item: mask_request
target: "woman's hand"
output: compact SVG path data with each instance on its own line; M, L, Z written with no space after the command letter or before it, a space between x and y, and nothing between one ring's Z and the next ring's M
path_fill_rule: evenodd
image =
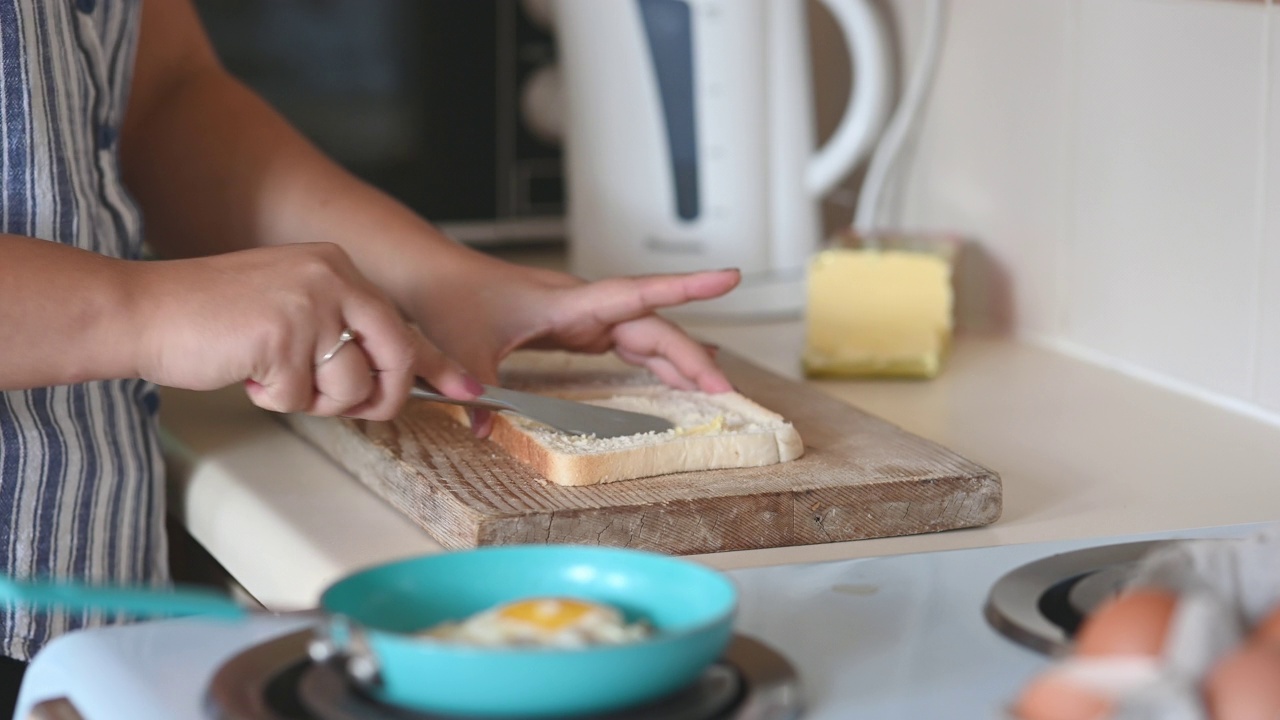
M138 336L138 375L159 384L206 391L243 381L253 403L268 410L386 420L397 414L417 376L450 397L473 398L482 391L477 382L406 322L391 301L357 271L343 250L334 244L318 243L248 250L198 259L134 264L133 309L144 320ZM343 329L351 329L355 339L338 347ZM332 358L319 362L332 350Z
M735 271L617 279L588 284L570 276L506 264L454 243L398 202L329 161L266 104L220 67L189 1L145 3L130 105L120 143L126 181L144 211L150 244L167 257L203 256L228 250L324 241L340 245L360 271L357 277L347 261L307 260L306 266L325 265L327 278L309 278L296 266L268 255L215 256L174 274L189 276L168 289L188 293L179 303L199 310L207 320L183 329L178 312L163 313L149 339L148 377L173 384L205 387L247 376L263 387L250 386L255 401L269 408L386 415L398 408L410 374L403 368L407 355L439 357L437 351L394 325L392 308L359 277L368 278L414 320L437 346L483 380L495 381L498 360L517 347L530 346L597 352L613 349L624 359L647 367L671 385L719 392L730 387L705 348L653 313L656 309L721 295L739 282ZM372 388L361 384L356 359L326 362L313 377L310 366L332 346L346 325L358 332L366 364L380 373ZM442 359L431 363L429 380L443 393L461 396L466 390L459 370ZM188 362L215 342L225 343L218 371L200 375ZM234 267L223 283L211 283L203 271ZM368 397L345 411L339 409L368 390ZM222 289L239 283L243 297Z
M711 351L672 323L654 314L659 309L722 296L737 285L741 275L735 270L614 278L589 283L562 273L495 262L468 284L453 284L448 302L437 294L433 302L417 304L415 318L437 345L484 381L495 382L498 362L513 350L523 347L598 353L614 350L626 362L645 367L672 387L713 392L729 391L732 387L715 363Z

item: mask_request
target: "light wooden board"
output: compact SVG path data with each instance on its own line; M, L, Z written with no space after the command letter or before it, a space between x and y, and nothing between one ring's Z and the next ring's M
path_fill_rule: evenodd
M685 554L820 543L940 531L989 524L1001 513L1001 483L997 473L798 382L785 379L726 353L719 361L738 391L791 420L805 442L805 456L791 462L756 468L684 473L584 487L562 487L549 483L487 441L478 440L428 403L411 403L394 422L380 422L288 416L290 426L349 470L370 489L411 518L448 548L529 543L581 543L621 546Z

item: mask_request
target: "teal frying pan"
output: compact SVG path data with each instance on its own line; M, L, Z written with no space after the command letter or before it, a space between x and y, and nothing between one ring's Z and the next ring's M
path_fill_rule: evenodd
M688 561L652 553L611 548L539 545L480 549L413 558L357 572L331 585L321 596L321 608L328 620L318 625L311 655L319 660L339 663L350 679L383 703L430 712L497 717L559 717L606 712L644 703L683 688L719 657L731 638L738 593L724 574ZM485 648L424 639L413 633L447 621L457 621L500 604L528 597L572 597L609 604L621 610L627 621L645 620L656 630L650 639L625 644L574 649L527 648ZM163 591L0 580L0 601L69 609L95 609L145 617L195 615L236 620L251 612L224 596L197 589Z

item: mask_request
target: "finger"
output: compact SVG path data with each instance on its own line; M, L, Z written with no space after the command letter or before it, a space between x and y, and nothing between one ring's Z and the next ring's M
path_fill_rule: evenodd
M692 299L697 300L711 299L725 294L737 287L741 280L741 271L735 268L729 268L720 270L706 271L689 274L685 280L687 289Z
M485 354L486 347L481 345L473 348L463 347L463 353L451 356L464 371L481 383L489 385L499 385L499 377L497 369L497 362L492 357Z
M727 392L733 390L732 385L703 345L663 318L650 316L622 324L615 328L614 338L618 351L649 358L663 358L679 376L691 382L697 389L711 393ZM664 382L680 387L660 375Z
M493 415L491 411L483 408L467 408L467 413L471 429L475 437L481 439L485 439L491 434L493 427Z
M696 383L683 375L671 362L662 357L635 355L619 350L617 354L629 363L644 367L651 372L666 385L681 390L694 391L699 389Z
M577 287L567 291L575 295L574 306L592 308L591 316L602 325L608 326L647 315L658 309L682 304L692 301L710 299L725 294L735 287L741 279L738 270L721 270L685 274L611 278Z
M357 337L336 350L330 359L318 365L314 373L315 391L311 407L306 411L310 414L322 416L351 415L352 411L360 411L370 400L376 388L376 382L368 359L363 350Z
M365 372L373 384L363 402L345 411L347 416L373 420L389 420L397 414L407 399L409 388L414 380L414 366L420 335L406 324L390 302L377 294L351 296L343 305L343 312L349 324L358 334L358 349L362 351L367 367ZM335 361L349 350L344 348L334 359Z
M473 399L484 392L483 386L463 369L461 365L445 355L423 335L417 334L418 351L413 368L413 373L442 394L452 398L463 399Z
M284 341L281 346L288 348L266 369L253 375L245 381L245 390L251 401L257 406L270 411L285 413L302 412L310 406L313 396L313 372L312 343Z

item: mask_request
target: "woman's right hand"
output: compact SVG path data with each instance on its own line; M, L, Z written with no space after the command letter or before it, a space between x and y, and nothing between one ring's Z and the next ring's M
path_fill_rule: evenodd
M359 273L344 251L334 244L318 243L261 248L196 259L133 263L132 309L142 321L136 347L138 376L162 385L206 391L243 382L253 403L268 410L381 420L393 418L407 398L410 385L419 377L447 396L468 399L481 393L480 385L406 321L391 301ZM318 362L335 347L345 328L356 335L323 363Z

